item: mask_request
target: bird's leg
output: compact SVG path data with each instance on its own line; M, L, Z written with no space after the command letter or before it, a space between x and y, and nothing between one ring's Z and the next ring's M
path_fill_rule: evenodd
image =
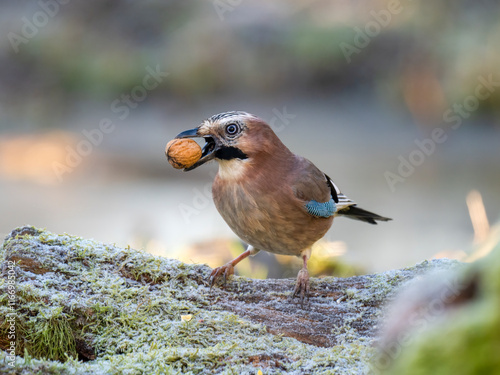
M302 254L303 262L303 267L299 272L297 278L296 285L292 297L293 298L300 295L301 306L303 306L304 298L308 299L309 297L310 284L309 283L309 275L307 267L307 262L309 257L308 254Z
M210 288L214 287L213 286L222 275L223 279L223 283L225 284L227 280L230 276L234 274L234 267L241 261L246 258L250 255L254 255L260 251L256 249L253 246L249 245L246 251L234 259L224 265L220 267L215 268L211 273L210 278Z

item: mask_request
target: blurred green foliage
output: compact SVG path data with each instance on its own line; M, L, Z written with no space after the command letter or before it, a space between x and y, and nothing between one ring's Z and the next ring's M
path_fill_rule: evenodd
M427 106L426 98L433 98L437 87L445 100L438 110L473 93L480 75L498 74L500 63L500 5L494 1L399 1L400 12L391 15L386 25L381 25L377 18L395 2L389 0L345 2L312 1L305 4L299 1L222 3L227 5L221 12L216 2L170 1L129 2L116 0L76 2L60 5L57 13L26 44L20 44L18 54L5 39L0 48L0 97L9 110L24 112L31 101L38 103L35 108L49 117L71 109L80 100L110 101L141 82L146 66L159 65L171 75L153 94L183 103L224 95L273 95L283 93L340 93L346 90L358 92L373 90L383 99L412 107L407 98L416 90L420 108ZM31 21L40 8L39 3L20 1L2 5L5 21L2 28L4 35L12 32L22 36L23 17ZM370 23L379 22L379 32L369 39L369 43L347 59L341 47L342 43L353 45L359 30L368 31ZM500 95L497 91L487 100L481 101L480 110L500 118ZM426 82L436 82L437 86L428 87Z

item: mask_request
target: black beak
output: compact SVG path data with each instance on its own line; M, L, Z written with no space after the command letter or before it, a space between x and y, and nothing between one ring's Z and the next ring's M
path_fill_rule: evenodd
M200 137L198 133L198 128L194 128L194 129L187 130L180 133L174 138L178 139L185 138L189 138Z
M200 135L198 132L199 128L195 128L182 132L175 137L176 139L187 138L192 138L201 137L205 139L205 144L202 150L202 156L195 164L188 168L185 168L184 171L189 171L194 169L198 167L215 158L215 153L218 149L218 146L215 140L212 136L204 135Z

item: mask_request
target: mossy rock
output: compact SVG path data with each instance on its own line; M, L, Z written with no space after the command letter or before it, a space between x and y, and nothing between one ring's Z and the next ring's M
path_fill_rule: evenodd
M383 306L401 284L430 269L453 268L457 262L443 261L425 262L415 267L372 275L343 278L311 279L311 301L304 307L289 298L295 283L293 279L254 280L240 277L233 277L224 288L214 287L211 291L207 282L211 269L205 265L192 265L130 249L124 249L68 235L59 235L31 227L23 227L15 230L7 237L0 251L2 274L0 285L3 291L0 303L0 372L19 374L155 374L182 373L205 374L220 373L253 374L260 369L264 374L283 373L300 374L311 373L360 374L369 370L368 362L374 351L372 346ZM15 358L10 356L10 320L15 315ZM9 298L12 284L15 288L13 304Z

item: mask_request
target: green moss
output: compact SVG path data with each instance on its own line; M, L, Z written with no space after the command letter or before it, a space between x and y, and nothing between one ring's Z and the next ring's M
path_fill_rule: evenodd
M500 364L500 245L486 258L472 265L462 273L463 283L474 279L477 290L473 298L429 322L425 326L413 333L408 342L387 372L389 374L436 374L440 375L457 374L499 374Z
M34 357L39 358L46 358L51 360L64 361L71 357L76 358L77 356L74 336L69 321L69 317L64 314L55 313L58 315L48 318L36 319L30 320L30 322L25 330L25 338L28 343L26 347L27 352Z
M190 265L129 249L124 249L67 235L57 235L31 227L24 227L14 231L0 250L0 257L4 263L13 256L21 259L16 269L17 356L16 367L23 373L130 374L207 373L255 373L260 367L264 373L364 373L373 350L371 336L360 333L372 328L362 326L364 316L358 309L370 304L370 292L379 300L393 289L383 284L392 282L397 275L374 278L367 291L352 289L347 292L347 299L353 311L335 330L337 342L333 347L322 347L306 344L295 339L269 333L266 327L219 308L207 284L210 269L202 265ZM235 276L231 283L235 295L252 293L263 282ZM0 315L7 311L7 300L0 297ZM339 279L325 278L320 283L337 283ZM182 322L181 315L192 314L192 320ZM0 350L0 364L7 354ZM0 288L5 288L5 280L0 277ZM328 302L337 307L337 303L333 300ZM33 273L35 269L43 272Z

